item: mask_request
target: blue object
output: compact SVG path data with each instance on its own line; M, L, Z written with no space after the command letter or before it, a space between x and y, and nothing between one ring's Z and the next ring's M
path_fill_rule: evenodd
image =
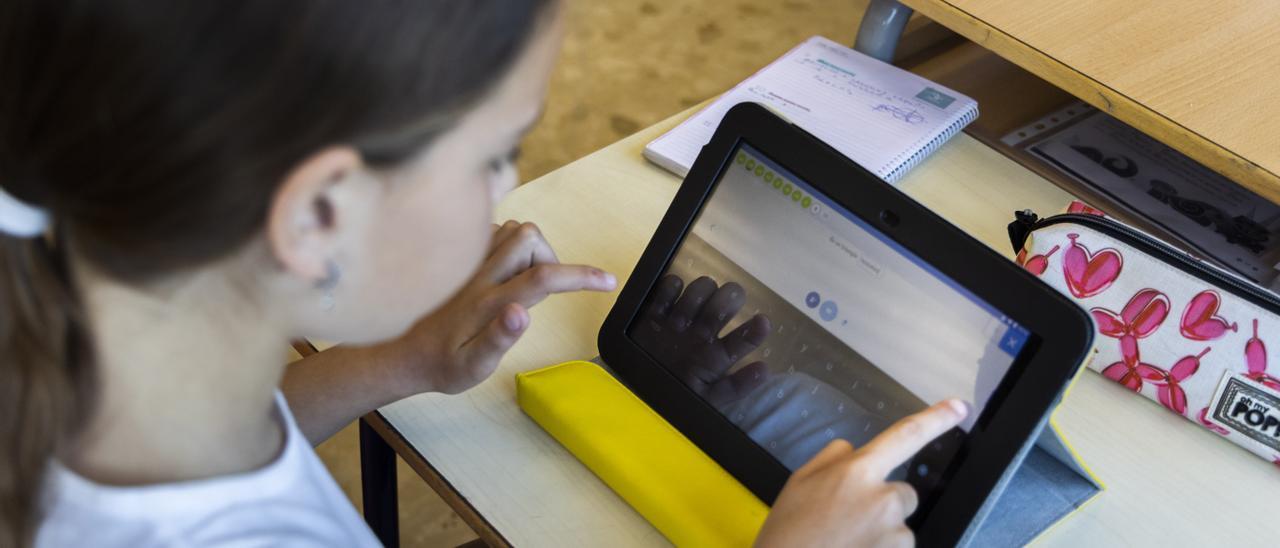
M971 529L962 545L976 547L1010 547L1025 546L1054 524L1082 506L1099 492L1100 488L1055 459L1039 447L1033 447L1021 462L1010 465L1017 470L1006 484L997 488L990 496L995 502L976 529Z
M838 311L837 305L832 301L826 301L821 304L821 308L819 310L819 316L825 321L831 321L836 318Z
M1001 351L1011 356L1017 356L1024 345L1028 336L1028 330L1017 326L1010 326L1005 332L1001 339L999 344Z
M821 298L819 294L816 291L808 293L805 299L805 304L810 308L816 308L820 304Z

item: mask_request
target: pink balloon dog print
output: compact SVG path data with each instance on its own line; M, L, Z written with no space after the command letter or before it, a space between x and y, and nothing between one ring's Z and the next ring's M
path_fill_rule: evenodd
M1161 325L1168 315L1170 308L1169 298L1157 290L1148 288L1136 292L1119 314L1104 308L1094 308L1090 312L1099 331L1102 335L1119 339L1122 360L1112 364L1103 370L1103 375L1122 384L1133 391L1141 391L1144 379L1164 378L1164 372L1157 367L1141 362L1137 340L1149 336Z
M1092 217L1100 213L1079 202L1071 204L1071 215L1057 216L1028 225L1028 214L1020 214L1008 231L1017 245L1016 263L1085 309L1092 321L1097 344L1085 366L1124 387L1112 394L1135 393L1213 433L1215 437L1237 444L1265 459L1280 464L1280 451L1275 447L1255 443L1224 416L1215 415L1226 398L1280 396L1280 365L1275 364L1280 343L1280 303L1243 280L1234 284L1232 275L1194 261L1184 262L1185 253L1128 229L1114 219ZM1256 392L1243 396L1245 385Z
M1168 297L1158 290L1147 288L1139 291L1131 298L1119 314L1100 307L1092 308L1090 312L1101 334L1109 337L1118 338L1132 337L1138 339L1145 338L1155 331L1167 317L1171 307Z
M1135 392L1140 392L1143 386L1143 379L1162 379L1165 375L1164 371L1152 365L1142 362L1136 340L1130 339L1121 339L1122 361L1113 363L1102 370L1102 375L1119 383ZM1126 340L1133 342L1131 344L1125 345Z
M1181 415L1185 415L1187 406L1187 398L1185 392L1179 384L1197 372L1200 366L1200 360L1212 349L1207 346L1200 354L1181 358L1167 372L1154 368L1158 375L1151 377L1143 376L1146 380L1151 381L1157 388L1157 397L1159 402L1167 408ZM1154 373L1149 370L1142 373Z
M1048 261L1051 256L1059 250L1060 246L1055 245L1047 252L1043 254L1038 254L1027 258L1027 249L1024 247L1018 254L1016 258L1016 262L1034 275L1039 276L1043 274L1048 266Z
M1068 289L1074 297L1081 299L1091 297L1105 291L1118 278L1123 266L1123 257L1115 248L1104 248L1093 254L1082 244L1077 241L1078 234L1072 233L1067 235L1072 245L1064 252L1063 270Z
M1214 290L1205 290L1195 295L1188 304L1182 316L1180 329L1183 336L1189 339L1200 341L1208 341L1222 337L1228 330L1235 332L1238 326L1217 315L1219 309L1221 305L1221 296Z
M1248 371L1245 376L1274 390L1280 391L1280 378L1267 374L1267 358L1265 345L1258 335L1258 319L1253 319L1253 334L1251 339L1246 343L1245 350L1246 365Z

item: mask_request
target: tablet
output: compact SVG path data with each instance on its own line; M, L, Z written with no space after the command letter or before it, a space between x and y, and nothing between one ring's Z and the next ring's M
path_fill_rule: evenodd
M961 426L943 435L892 474L916 487L922 503L909 521L921 545L956 543L1032 441L1089 350L1093 331L1087 313L1030 274L797 127L752 103L731 109L689 173L600 331L601 359L645 401L758 496L771 504L789 475L833 439L842 438L859 447L899 419L948 397L962 397L975 409Z

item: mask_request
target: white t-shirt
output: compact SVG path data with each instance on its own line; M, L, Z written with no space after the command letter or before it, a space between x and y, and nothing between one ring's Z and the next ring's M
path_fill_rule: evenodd
M283 396L277 393L277 407L285 425L286 440L280 456L261 469L246 473L196 481L134 487L117 487L95 484L55 462L51 466L45 497L45 518L37 532L36 547L91 546L103 547L218 546L256 547L261 546L381 546L330 475L297 426Z

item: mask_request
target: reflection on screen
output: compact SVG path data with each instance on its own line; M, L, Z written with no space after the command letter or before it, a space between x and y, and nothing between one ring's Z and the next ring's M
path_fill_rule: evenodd
M837 437L861 446L898 419L947 397L961 397L976 408L964 425L941 438L896 473L923 490L936 488L940 475L1028 338L1029 332L744 143L738 151L627 334L645 350L792 471Z

